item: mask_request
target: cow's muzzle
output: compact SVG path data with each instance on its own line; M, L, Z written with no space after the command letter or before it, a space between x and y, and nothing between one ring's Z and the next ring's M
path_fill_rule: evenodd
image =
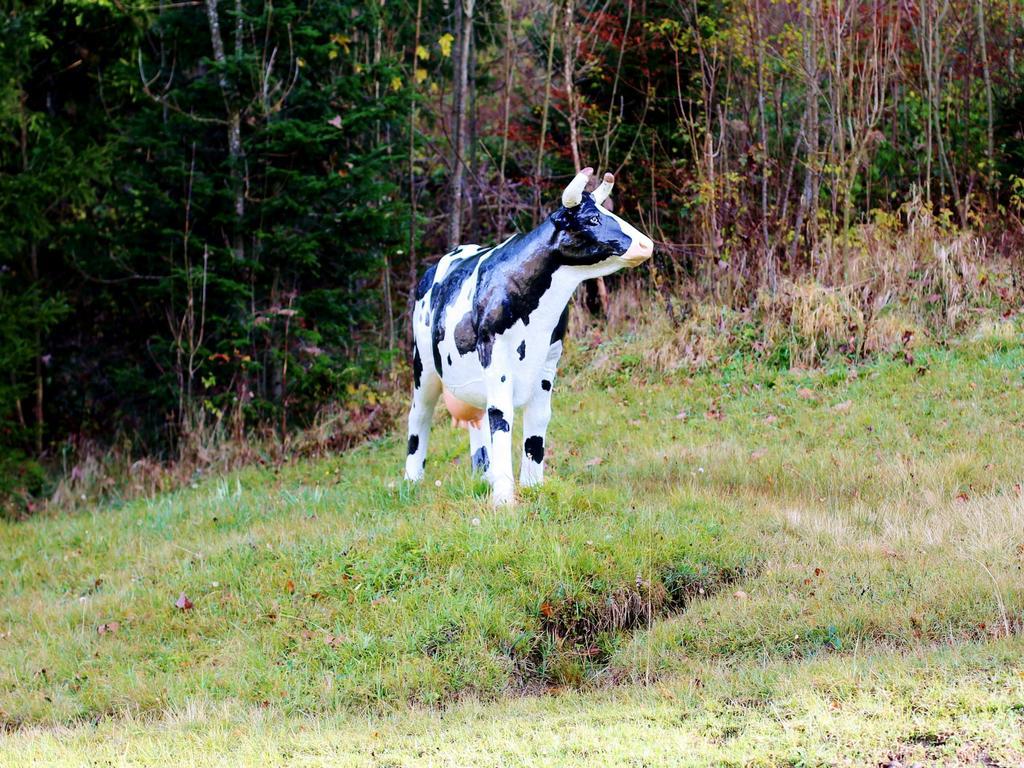
M627 267L634 267L642 263L651 257L653 253L653 241L647 236L642 234L634 239L626 253L620 257Z

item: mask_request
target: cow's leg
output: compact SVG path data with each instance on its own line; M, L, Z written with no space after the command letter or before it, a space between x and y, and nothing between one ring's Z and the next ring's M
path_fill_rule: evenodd
M487 390L487 408L484 428L488 430L490 441L490 480L492 487L492 502L496 506L514 502L514 480L512 456L513 402L513 387L510 372L501 370L508 357L496 353L490 367L485 371L485 382Z
M533 393L524 410L523 447L520 469L520 484L526 488L543 482L546 441L546 431L551 415L551 401L552 389L558 361L562 350L562 345L560 341L551 346Z
M422 370L418 386L414 387L408 422L408 439L405 478L414 481L420 480L423 475L430 428L435 407L442 391L441 378L433 371Z
M469 426L471 463L473 472L482 474L485 478L489 476L490 456L489 457L490 443L487 418L480 420L480 427Z

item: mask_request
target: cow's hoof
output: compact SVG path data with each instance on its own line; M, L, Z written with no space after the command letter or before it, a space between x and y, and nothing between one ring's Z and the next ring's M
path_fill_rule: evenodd
M495 486L492 491L492 503L494 507L498 507L512 505L515 503L515 499L514 486L505 488Z
M520 473L520 486L525 488L540 485L543 483L543 474L540 472L530 472L529 471Z

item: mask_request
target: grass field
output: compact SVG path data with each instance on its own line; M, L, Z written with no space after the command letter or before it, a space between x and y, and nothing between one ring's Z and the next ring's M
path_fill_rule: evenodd
M701 765L938 764L1019 765L1024 763L1024 357L1019 329L1004 330L861 365L788 372L738 356L700 374L645 369L642 338L620 337L591 352L575 349L555 390L548 482L511 509L491 510L484 485L470 475L463 437L438 419L424 485L401 483L402 440L391 437L334 459L198 480L194 488L149 500L1 525L3 602L0 606L0 765Z

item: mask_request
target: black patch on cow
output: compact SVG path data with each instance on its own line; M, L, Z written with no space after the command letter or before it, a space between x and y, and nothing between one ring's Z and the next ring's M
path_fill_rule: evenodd
M489 468L489 458L486 446L481 446L472 456L472 468L474 471L487 472Z
M452 359L450 353L447 357L447 363L450 368L452 365Z
M443 375L443 371L442 360L440 350L440 344L443 340L445 336L445 329L443 323L437 323L435 315L435 320L432 335L432 353L435 370L439 376Z
M472 310L466 312L457 324L454 330L454 339L456 348L460 355L464 355L470 352L475 351L477 342L477 334L473 322L473 315Z
M408 455L414 455L418 449L419 443L419 436L414 434L409 436L408 441Z
M516 350L520 361L524 360L526 352L526 345L524 339Z
M488 408L488 414L490 429L492 435L499 431L506 432L510 431L509 423L505 420L503 412L499 409L493 406Z
M419 353L418 346L414 344L413 349L413 364L414 388L419 389L421 380L422 368L422 361Z
M437 264L435 263L434 265L430 266L418 284L416 290L415 297L417 301L423 299L433 283L436 272Z
M546 391L551 391L552 385L551 381L545 379L541 381L542 390Z
M530 314L539 306L542 297L550 289L553 275L561 264L550 249L555 233L552 226L547 223L527 235L518 235L500 248L480 266L473 309L473 322L476 332L476 348L483 368L489 367L492 357L494 339L520 321L528 326Z
M486 248L469 257L454 260L443 278L435 285L431 295L431 320L433 356L435 367L440 376L442 369L442 362L440 344L445 339L445 322L447 310L456 299L464 283L473 273L481 257L494 249Z
M502 375L500 380L503 384L506 380L506 376L504 375Z
M552 332L550 339L550 343L553 344L563 340L567 329L569 316L569 308L568 304L563 311L555 327Z
M539 464L543 462L545 449L543 437L534 435L526 439L524 443L524 449L526 456L536 463Z

